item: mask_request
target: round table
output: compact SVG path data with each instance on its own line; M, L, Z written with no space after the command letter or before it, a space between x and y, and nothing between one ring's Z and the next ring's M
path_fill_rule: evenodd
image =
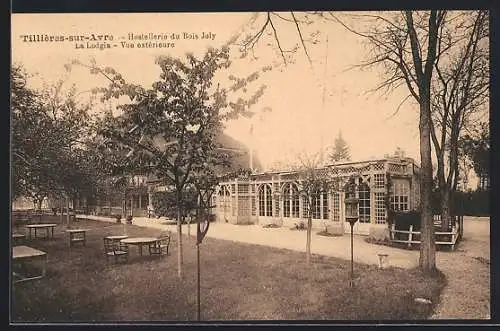
M104 237L109 240L116 241L117 241L128 238L128 236L126 235L112 235Z
M149 245L158 241L158 238L154 237L134 237L130 238L123 239L119 242L129 245L135 245L139 247L139 253L142 257L142 247L145 245Z

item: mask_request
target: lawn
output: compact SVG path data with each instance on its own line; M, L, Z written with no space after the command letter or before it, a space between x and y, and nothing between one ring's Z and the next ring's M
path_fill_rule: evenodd
M203 320L364 320L425 319L431 315L433 306L415 303L413 298L424 297L436 304L445 281L442 276L424 277L419 271L394 268L381 270L373 266L355 264L356 284L354 288L348 288L349 262L329 257L313 256L311 268L305 266L305 253L207 238L201 246L201 291L202 295L201 312ZM11 320L15 322L136 321L192 321L196 319L196 250L193 239L184 238L184 279L180 282L177 277L177 259L176 240L172 242L169 256L157 257L139 256L135 246L131 247L129 263L123 264L107 263L103 251L103 236L122 233L124 225L85 220L81 220L78 226L89 228L86 247L68 248L64 226L56 227L54 240L33 240L27 245L48 252L48 271L44 279L14 285L12 293ZM128 236L157 236L161 230L127 225Z

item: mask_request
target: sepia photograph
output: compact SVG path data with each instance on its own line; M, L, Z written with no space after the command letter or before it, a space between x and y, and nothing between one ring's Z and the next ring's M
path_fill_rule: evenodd
M373 322L487 321L491 319L490 238L490 14L488 10L292 11L224 12L11 13L10 112L10 324L93 323L223 323Z

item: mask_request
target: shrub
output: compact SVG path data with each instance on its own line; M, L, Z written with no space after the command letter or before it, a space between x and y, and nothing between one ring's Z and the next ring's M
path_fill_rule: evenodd
M420 211L406 211L405 212L397 211L393 212L393 218L396 230L409 230L411 224L413 226L413 230L419 230L421 225L421 215Z
M305 224L302 220L301 222L297 223L294 224L294 227L290 228L293 230L305 230L306 228Z
M155 192L153 195L153 199L152 204L156 215L166 217L170 219L177 219L177 212L180 207L181 217L184 218L188 216L190 212L196 210L197 204L197 193L192 189L185 189L183 198L180 206L177 205L176 197L176 193L172 191L167 191Z
M263 228L279 228L280 226L276 224L272 223L264 225L263 224Z
M116 221L116 223L121 223L121 218L123 217L119 214L117 215L115 215Z
M128 224L132 224L132 218L134 218L130 215L129 214L126 218L127 225Z
M490 216L490 191L484 190L476 190L474 191L466 192L458 191L453 193L452 196L451 213L455 215L484 216ZM441 198L438 190L433 192L432 206L434 214L441 214L440 204Z
M336 234L329 232L325 230L318 232L317 235L331 237L336 237L341 236L343 235L337 234Z

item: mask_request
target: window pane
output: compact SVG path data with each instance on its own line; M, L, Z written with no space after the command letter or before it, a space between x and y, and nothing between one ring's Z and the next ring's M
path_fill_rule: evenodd
M362 223L370 223L370 190L367 184L366 183L362 183L359 187L359 193L358 191L359 201L359 205L358 209L359 215L359 222Z

